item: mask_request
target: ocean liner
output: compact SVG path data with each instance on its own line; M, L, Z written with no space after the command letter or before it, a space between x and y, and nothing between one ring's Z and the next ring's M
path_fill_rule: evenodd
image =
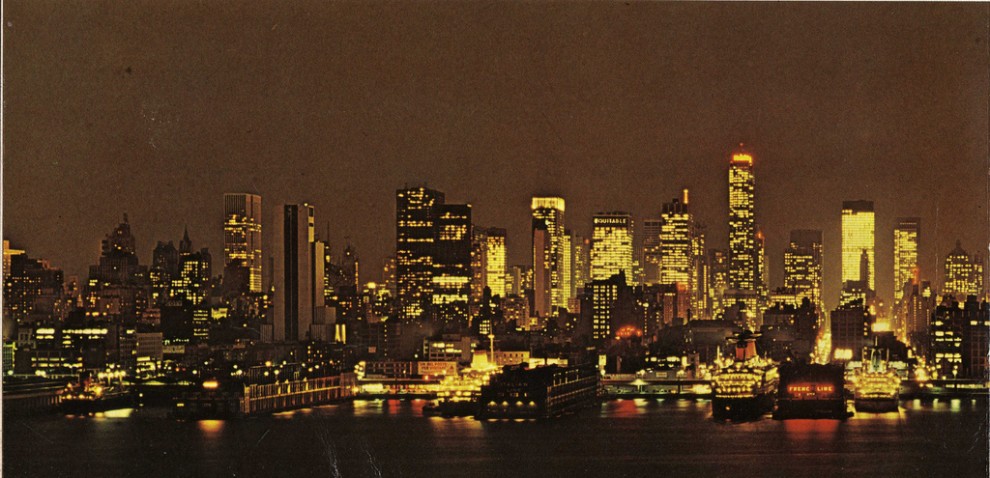
M778 384L777 366L768 359L758 356L755 342L758 335L750 332L744 332L735 338L735 354L732 362L720 368L713 379L713 396L712 405L713 417L717 420L733 420L757 418L773 410L774 398Z

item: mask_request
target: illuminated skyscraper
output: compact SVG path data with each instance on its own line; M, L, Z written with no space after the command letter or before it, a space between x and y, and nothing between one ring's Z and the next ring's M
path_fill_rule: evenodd
M967 297L971 295L982 299L983 289L983 259L981 255L977 254L971 257L966 251L961 248L961 242L957 240L955 249L946 257L944 269L943 295L950 295L960 302L965 302Z
M798 303L804 298L808 298L820 311L824 311L822 301L823 273L823 251L822 230L793 230L790 235L790 243L784 253L784 286L789 292L793 293Z
M688 210L688 205L675 198L672 202L663 204L661 217L662 223L660 233L660 284L666 285L683 284L690 289L691 284L694 250L693 246L694 230L694 223L692 214Z
M729 261L728 288L737 290L756 291L761 278L758 277L759 261L756 245L755 194L755 180L752 156L741 149L732 155L729 171Z
M904 295L906 285L918 281L918 252L920 232L920 218L898 218L898 223L894 230L894 304L900 304Z
M868 289L875 291L875 222L874 205L873 201L860 200L856 201L844 201L842 207L842 279L843 285L848 281L867 281ZM867 272L868 277L862 277L863 251L865 251L868 262Z
M224 267L228 266L232 262L238 261L249 270L249 291L255 293L262 292L262 227L261 196L255 194L241 193L226 193L224 197Z
M707 262L709 281L707 308L707 314L714 317L722 312L729 304L725 304L724 297L725 292L728 287L728 251L719 249L708 249Z
M624 212L605 212L596 214L593 218L593 233L591 255L591 280L605 280L623 271L627 279L632 277L634 264L633 259L633 224L630 215Z
M541 315L547 315L555 308L568 306L563 276L564 248L564 223L565 201L560 197L538 197L532 197L531 208L533 219L533 251L535 312Z
M440 207L444 202L444 193L422 187L397 190L396 247L396 271L400 319L404 321L418 321L423 320L432 297L432 279L434 266L435 244L435 222Z
M435 252L433 259L433 271L431 279L431 299L435 319L441 324L454 328L468 325L468 310L472 272L471 262L472 240L471 206L466 204L444 204L438 206L435 222L436 233L434 238Z
M506 297L507 295L505 278L507 267L506 268L507 256L507 237L505 228L489 228L487 232L486 263L486 285L490 290L492 296Z
M660 284L660 279L662 258L660 246L660 237L663 221L662 219L645 219L643 222L643 238L641 262L643 265L643 280L644 284L649 285Z
M315 216L313 206L306 204L287 204L276 210L274 225L276 225L273 251L274 265L274 289L272 327L272 339L276 342L289 342L304 341L309 338L316 303L314 295L323 291L322 283L318 289L315 280L314 265L317 261L313 257L315 253Z
M570 230L565 230L562 246L562 265L561 269L562 283L565 299L569 301L575 297L573 283L573 261L574 257L573 252L572 235Z
M584 288L586 283L591 281L590 262L591 240L578 234L572 234L573 259L572 266L572 283L576 295L580 293Z

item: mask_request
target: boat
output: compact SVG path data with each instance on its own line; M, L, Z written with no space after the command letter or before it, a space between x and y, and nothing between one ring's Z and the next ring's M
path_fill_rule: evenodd
M844 370L841 365L831 364L787 363L780 367L780 384L776 407L773 417L777 419L812 419L825 418L846 419L850 414L847 409L844 385Z
M109 380L105 380L101 377L95 380L91 376L87 376L75 383L69 383L59 394L59 409L65 414L85 414L129 407L133 405L133 396L130 390L120 382L115 383Z
M898 410L901 379L893 368L889 367L889 351L886 351L888 357L884 358L884 350L877 347L867 347L863 354L864 359L860 368L855 369L852 378L854 394L854 405L857 412L875 412L880 413Z
M757 418L772 411L774 406L774 399L779 381L777 367L772 361L757 354L756 345L757 334L747 331L738 335L735 339L735 354L732 362L721 366L713 377L712 386L713 390L712 407L713 417L717 420L745 420Z
M489 384L482 387L477 401L476 418L480 420L491 419L534 419L553 418L575 413L582 409L591 408L601 403L602 390L600 383L600 374L594 365L581 365L564 367L556 365L542 366L531 369L522 364L504 367L501 373L493 375Z

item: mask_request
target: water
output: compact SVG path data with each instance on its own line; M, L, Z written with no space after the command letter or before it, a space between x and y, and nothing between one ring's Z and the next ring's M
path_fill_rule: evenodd
M362 401L236 421L176 421L155 410L122 410L91 417L42 416L23 419L7 416L3 423L3 476L171 477L188 476L358 477L469 476L473 477L662 476L900 476L988 476L987 405L969 400L903 402L899 413L857 415L844 422L829 420L756 421L737 425L712 422L709 402L638 400L608 401L600 409L553 421L509 421L479 422L468 418L450 419L420 416L424 401L393 401Z

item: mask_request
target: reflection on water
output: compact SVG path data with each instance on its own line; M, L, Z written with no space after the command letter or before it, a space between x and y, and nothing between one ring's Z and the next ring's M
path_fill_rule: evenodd
M785 431L789 439L796 440L819 440L833 438L838 430L842 422L834 419L794 419L790 420L783 420Z
M215 437L221 433L225 425L225 420L199 420L197 423L198 429L203 432L206 437Z

